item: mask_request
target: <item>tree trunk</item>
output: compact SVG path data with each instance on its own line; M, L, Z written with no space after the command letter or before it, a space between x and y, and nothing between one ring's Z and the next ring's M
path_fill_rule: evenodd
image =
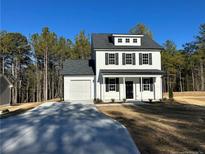
M4 59L5 59L3 55L2 60L2 73L4 76L4 72L5 68L4 69L5 65L4 62L5 64Z
M30 101L28 100L29 96L29 95L29 80L26 86L26 102Z
M181 68L179 72L180 84L180 91L182 92L183 91L182 86L182 79L181 72Z
M38 64L36 64L36 101L39 102L39 81L40 83L39 79L40 81L39 77Z
M47 80L48 74L47 76L48 70L48 48L47 46L44 54L44 101L47 101L48 95L48 86L47 88L48 84L48 78Z
M203 61L203 59L200 59L200 69L201 83L201 91L204 91L205 90L204 87L204 71L203 64L204 66Z
M194 72L193 67L191 71L193 72L191 72L192 74L192 87L193 89L191 90L195 91L195 83Z

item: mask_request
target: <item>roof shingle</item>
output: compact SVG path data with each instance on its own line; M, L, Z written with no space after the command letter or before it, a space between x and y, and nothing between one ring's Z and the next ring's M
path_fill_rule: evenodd
M66 60L63 65L63 70L62 74L65 75L94 75L93 66L93 62L90 60Z
M142 38L141 42L141 46L115 46L113 42L112 35L112 34L102 34L98 33L100 34L95 33L97 34L92 34L92 47L95 49L163 49L163 47L161 46L153 40L147 36L145 34Z

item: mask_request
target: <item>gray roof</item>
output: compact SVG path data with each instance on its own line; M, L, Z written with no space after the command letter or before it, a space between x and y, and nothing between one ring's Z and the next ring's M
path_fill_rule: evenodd
M104 75L163 75L164 73L165 72L160 70L154 69L104 69L99 72L102 73Z
M98 33L100 34L92 34L92 47L95 49L160 49L160 50L164 48L161 46L149 37L145 35L142 37L141 44L142 42L141 46L115 46L113 43L112 34L102 34Z
M90 60L66 60L63 65L63 70L62 74L65 75L94 75L93 66L93 62Z

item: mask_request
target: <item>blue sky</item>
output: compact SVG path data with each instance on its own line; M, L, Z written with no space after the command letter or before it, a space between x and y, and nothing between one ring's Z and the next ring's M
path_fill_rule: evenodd
M182 44L193 40L194 35L198 33L199 24L205 23L205 0L72 0L74 1L66 0L1 0L1 30L5 30L11 32L20 32L27 36L37 32L40 32L42 27L47 26L59 35L73 40L75 36L80 30L85 30L86 34L97 33L127 33L131 27L138 23L143 23L149 27L153 33L155 39L158 43L162 44L165 40L170 39L176 43L178 48L181 48Z

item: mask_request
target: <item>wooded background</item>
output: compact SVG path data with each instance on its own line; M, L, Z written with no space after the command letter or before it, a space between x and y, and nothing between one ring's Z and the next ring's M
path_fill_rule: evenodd
M37 102L49 99L62 97L63 87L63 78L61 74L63 63L66 59L89 59L91 54L90 36L86 35L84 31L81 31L75 38L73 42L71 40L64 37L59 37L55 32L51 32L48 27L45 27L40 34L36 33L27 38L20 33L14 33L3 31L0 32L0 73L8 77L13 84L12 93L12 104L24 102ZM162 59L162 68L165 72L163 79L163 89L166 93L170 87L174 91L204 91L205 79L204 67L205 65L205 23L199 26L199 33L194 37L192 42L184 42L183 49L177 50L176 46L172 40L165 41L163 45L164 49L161 53ZM129 34L145 34L152 38L153 38L152 32L143 24L138 24L129 30Z

